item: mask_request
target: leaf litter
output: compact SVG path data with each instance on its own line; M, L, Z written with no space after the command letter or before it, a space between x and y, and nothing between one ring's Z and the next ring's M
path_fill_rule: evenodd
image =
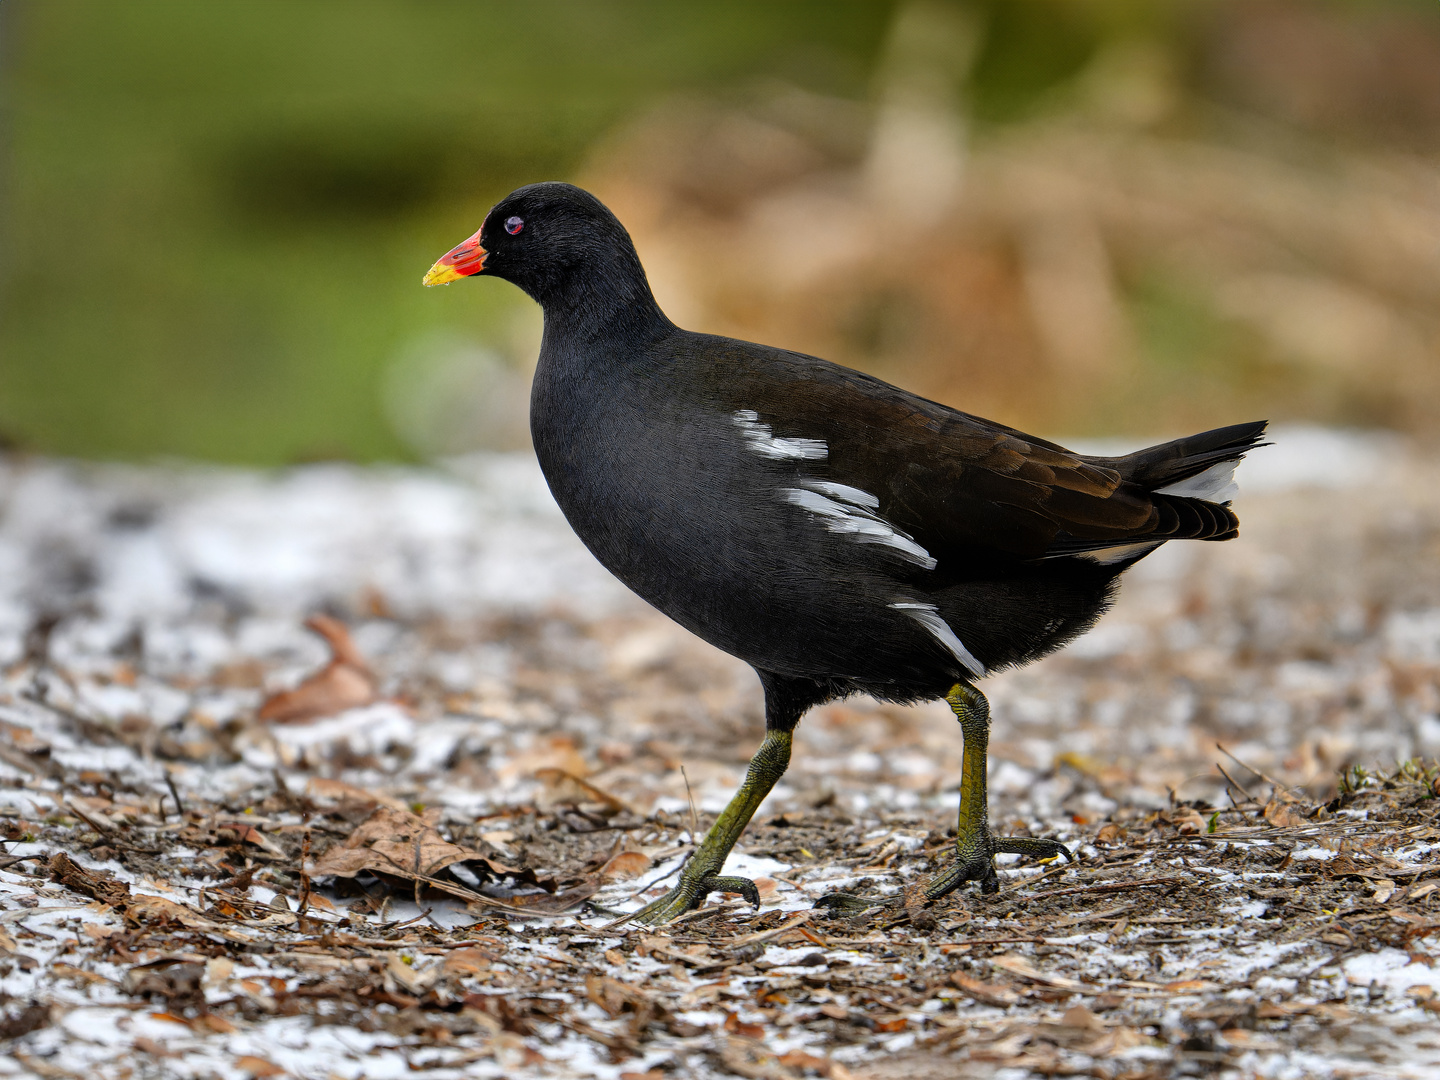
M914 887L949 857L961 739L944 707L901 709L857 700L820 708L800 726L794 765L727 865L760 885L761 910L724 894L659 931L616 919L668 884L738 780L764 726L753 675L628 598L578 549L528 463L498 457L457 462L449 474L318 467L278 476L7 461L0 470L0 563L12 568L0 599L0 1074L16 1075L604 1077L1251 1076L1432 1076L1440 1069L1440 973L1432 967L1440 926L1440 545L1435 460L1408 451L1380 481L1344 490L1344 521L1329 512L1337 491L1256 480L1239 542L1162 552L1136 569L1115 612L1066 654L986 683L997 714L990 773L997 828L1062 837L1080 856L1075 864L1002 863L1002 891L924 904ZM895 900L850 918L829 918L812 903L836 889Z

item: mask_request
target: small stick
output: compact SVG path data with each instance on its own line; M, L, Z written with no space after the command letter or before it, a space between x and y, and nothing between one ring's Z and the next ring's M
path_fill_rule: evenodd
M107 835L114 835L116 831L115 827L93 818L68 798L63 800L63 805L83 819L100 833Z
M172 775L169 769L164 770L165 779L171 795L176 805L178 815L183 819L185 814L185 810Z
M1217 742L1215 747L1234 762L1258 778L1270 784L1278 790L1286 787L1266 774L1255 769L1233 755L1221 744Z
M298 918L303 921L307 915L311 892L311 880L306 868L310 856L311 846L311 834L307 828L303 835L299 875L301 885L298 908Z
M687 799L689 803L691 830L691 843L698 842L698 816L692 790L682 763L681 770L687 792Z
M1241 791L1246 797L1248 802L1259 803L1245 787L1233 779L1226 771L1223 766L1217 763L1216 767L1221 774L1227 781L1231 788ZM1227 793L1230 797L1233 805L1239 808L1234 799L1232 790L1227 789Z

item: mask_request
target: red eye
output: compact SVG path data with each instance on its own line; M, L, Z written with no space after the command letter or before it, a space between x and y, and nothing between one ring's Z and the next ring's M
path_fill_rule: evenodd
M520 217L516 216L512 216L505 221L504 226L506 232L512 235L518 234L523 229L524 223Z

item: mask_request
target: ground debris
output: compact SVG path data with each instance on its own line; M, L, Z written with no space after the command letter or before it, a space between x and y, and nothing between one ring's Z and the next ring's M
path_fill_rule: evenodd
M659 931L615 922L669 883L739 779L764 726L754 675L608 587L550 509L515 518L495 498L464 540L426 539L432 561L411 559L414 538L369 534L363 560L325 547L307 581L277 589L186 544L202 499L207 519L228 520L224 497L166 482L153 523L124 542L153 545L153 560L192 558L141 605L126 607L99 511L65 543L95 553L90 593L45 578L54 533L26 534L24 514L0 518L0 541L34 562L0 693L0 1075L303 1076L421 1073L486 1077L824 1077L1245 1075L1299 1061L1305 1075L1418 1076L1440 1064L1430 1031L1440 1004L1440 764L1440 571L1413 555L1440 538L1439 483L1345 495L1409 508L1404 523L1356 510L1322 542L1312 501L1281 493L1243 505L1243 540L1142 562L1112 615L1068 652L986 683L995 708L991 812L997 831L1064 838L1078 861L1045 865L1007 857L996 896L965 890L931 903L916 886L951 856L961 740L944 706L903 709L857 700L820 708L799 727L793 769L746 834L728 870L758 881L762 910L723 896ZM265 688L303 686L339 665L367 672L369 697L279 723ZM65 505L105 504L121 480L34 464L0 471L6 484L41 484ZM524 575L564 573L531 601L504 595L488 537L501 533ZM376 502L379 481L330 469L304 497ZM393 482L413 499L460 499L429 475ZM832 892L868 899L833 916L815 902ZM321 610L328 647L304 627Z

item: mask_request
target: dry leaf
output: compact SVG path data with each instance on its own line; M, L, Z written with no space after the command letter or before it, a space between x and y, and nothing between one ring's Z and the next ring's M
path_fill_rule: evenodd
M318 803L335 803L343 807L350 806L365 808L381 805L406 812L410 807L404 800L365 789L339 780L323 778L311 778L306 785L306 795Z
M217 829L227 829L235 832L237 841L252 844L279 858L286 858L286 852L277 844L266 837L254 826L244 822L226 821L219 821L215 824Z
M1263 811L1265 821L1278 828L1295 827L1305 825L1305 819L1298 814L1287 803L1272 798Z
M1062 1025L1072 1028L1102 1030L1104 1025L1094 1013L1082 1004L1077 1004L1066 1010L1061 1019Z
M348 709L370 704L376 699L376 681L368 665L355 646L346 627L337 620L325 615L316 615L306 621L305 626L326 640L333 657L326 666L291 690L278 692L265 699L258 713L260 720L277 723L298 723L337 714Z
M474 948L466 948L452 951L446 957L441 966L442 971L448 975L461 976L475 974L488 969L492 962L490 956L482 950Z
M1013 954L993 958L991 962L996 966L1033 981L1078 993L1096 994L1100 992L1097 988L1067 977L1047 974L1041 971L1027 958Z
M620 813L629 809L622 800L572 773L558 767L545 767L535 770L534 776L545 784L545 789L539 801L543 808L559 805L596 805L605 813Z
M1431 881L1413 887L1408 894L1407 899L1412 900L1420 899L1428 895L1440 887L1440 882Z
M586 997L613 1018L626 1009L642 1014L652 1012L656 1007L654 1000L645 990L633 985L607 976L589 975L585 979Z
M1392 880L1383 878L1373 882L1375 889L1371 899L1377 903L1386 903L1397 890L1397 884Z
M541 882L534 873L510 867L443 839L435 827L440 811L431 809L424 816L383 806L378 808L341 844L330 847L315 863L309 872L316 876L354 877L363 871L423 883L474 904L525 914L552 915L568 909L593 895L600 885L598 879L562 893L550 892L512 896L502 901L484 895L446 877L436 877L452 864L462 861L479 866L491 877L513 876L525 883L553 890L553 882Z
M649 857L638 851L622 851L609 859L599 871L599 876L603 879L629 879L641 874L650 867L652 862Z
M1203 980L1193 979L1171 981L1163 985L1166 992L1181 994L1199 994L1214 989L1214 984Z
M1002 985L983 982L959 971L950 974L950 982L968 996L982 1003L1002 1007L1012 1005L1019 1001L1021 996L1015 989Z
M236 1059L234 1063L236 1067L254 1077L261 1078L266 1078L285 1075L285 1069L265 1059L250 1055L245 1055Z
M763 1025L743 1022L739 1018L737 1013L727 1013L723 1028L726 1032L748 1038L759 1040L764 1038L765 1030Z
M1176 826L1180 833L1192 835L1205 832L1207 825L1206 819L1193 808L1186 808L1182 811L1172 812L1170 816L1171 823Z
M367 870L411 879L432 877L453 863L468 860L484 861L478 854L445 840L434 827L439 815L433 811L425 817L382 805L339 845L332 846L315 863L311 871L315 875L350 877Z
M1120 844L1125 842L1127 836L1126 831L1123 827L1115 823L1108 823L1099 829L1096 836L1096 842L1106 844Z
M558 769L574 777L584 777L591 771L572 737L564 735L555 735L539 741L530 749L515 756L498 769L498 775L505 780L536 775L540 770L550 768Z

